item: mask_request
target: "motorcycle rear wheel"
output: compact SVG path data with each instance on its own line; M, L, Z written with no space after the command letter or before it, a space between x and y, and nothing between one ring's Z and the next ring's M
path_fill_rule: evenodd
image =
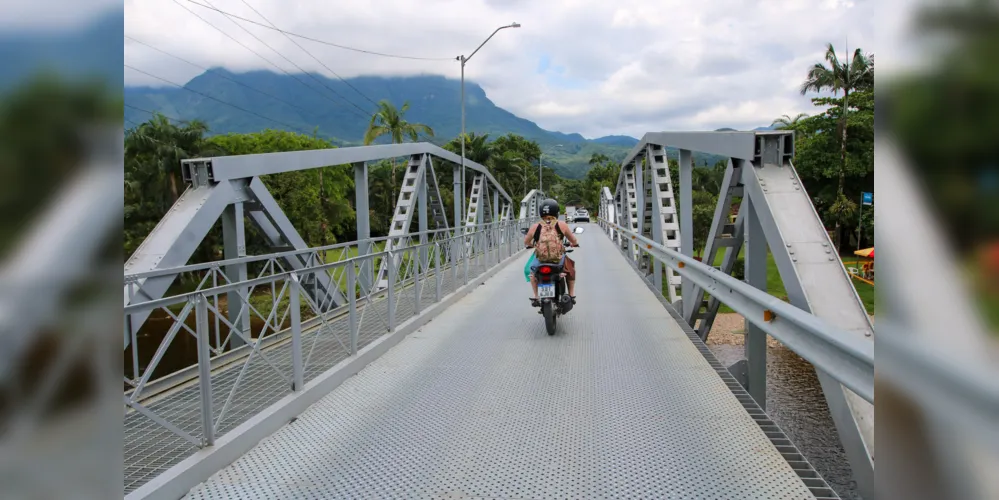
M551 301L546 301L542 303L542 310L545 320L546 329L549 336L555 335L556 325L556 319L554 305Z

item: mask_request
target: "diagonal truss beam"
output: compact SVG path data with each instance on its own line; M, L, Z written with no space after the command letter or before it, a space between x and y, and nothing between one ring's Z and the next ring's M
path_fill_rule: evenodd
M661 145L649 144L646 149L646 171L644 175L644 192L646 219L646 231L652 240L672 250L680 251L680 231L672 182L664 149ZM663 289L662 279L664 272L667 280L667 298L672 304L680 299L679 289L681 282L680 276L670 268L663 269L661 262L654 260L654 283L658 291Z
M126 263L124 268L126 275L184 266L207 234L227 209L236 205L250 205L249 215L273 247L303 250L309 248L259 178L237 180L189 187ZM126 278L123 297L125 305L160 299L178 275L164 275L132 280ZM312 273L313 282L306 288L318 304L342 305L346 301L326 273ZM124 346L128 345L132 332L138 332L152 311L131 314L129 323L125 325ZM301 255L291 255L284 259L293 270L308 266ZM241 220L225 221L239 227ZM228 244L246 245L243 241L233 242Z
M426 194L427 172L429 165L429 156L425 154L415 154L409 158L395 207L387 240L385 244L385 252L407 245L403 238L410 233L414 213L427 208L426 204L419 204ZM383 258L376 282L379 289L387 287L388 267L391 263ZM391 265L397 268L401 261L402 255L396 255ZM421 217L426 217L425 211Z

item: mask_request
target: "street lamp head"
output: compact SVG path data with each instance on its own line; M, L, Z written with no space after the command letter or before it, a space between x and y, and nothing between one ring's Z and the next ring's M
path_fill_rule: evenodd
M509 25L509 27L516 28L520 28L521 26L519 23L515 22L513 22L513 23Z

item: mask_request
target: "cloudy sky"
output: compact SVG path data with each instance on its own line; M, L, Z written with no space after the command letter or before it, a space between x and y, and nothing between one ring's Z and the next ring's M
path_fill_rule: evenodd
M709 130L725 126L744 129L767 124L780 115L814 111L808 99L797 92L810 64L821 60L827 43L874 51L874 23L881 12L864 0L375 0L342 2L302 0L125 0L125 34L205 66L223 66L234 71L274 69L268 62L213 29L194 12L288 71L298 70L237 26L241 25L305 69L333 75L281 34L243 21L234 21L202 4L266 24L262 16L281 29L343 45L390 54L445 59L432 61L399 59L366 54L295 39L340 76L433 74L459 78L460 67L454 56L468 54L498 26L518 21L522 28L502 30L466 65L466 77L480 84L496 104L549 130L580 133L589 138L619 133L638 137L649 130ZM180 83L198 75L201 70L125 39L125 63ZM126 69L125 84L163 85L158 81Z

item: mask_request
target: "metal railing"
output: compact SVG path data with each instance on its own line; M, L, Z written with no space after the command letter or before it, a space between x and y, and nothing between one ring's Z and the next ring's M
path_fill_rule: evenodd
M530 222L515 220L481 225L476 231L458 235L446 230L395 238L390 250L361 255L353 254L358 242L156 271L125 277L126 283L155 274L191 273L199 279L194 290L124 307L125 325L131 314L157 312L165 333L150 346L150 335L136 335L125 353L134 363L124 376L126 494L201 448L211 446L222 436L287 395L301 391L313 380L359 353L364 347L406 322L522 249L520 229ZM328 275L347 302L343 305L318 301L308 288L319 272ZM256 277L241 282L230 282L224 271L225 265L245 263L257 267ZM375 274L382 262L387 262L387 287L362 286L362 276ZM285 271L280 261L290 255L306 258L307 267ZM171 349L184 363L165 369L161 366ZM233 339L241 340L243 345L233 347ZM238 296L238 305L227 301ZM238 308L238 313L230 314L227 309ZM388 238L368 240L376 244Z
M658 261L700 286L709 294L743 316L751 323L779 341L869 402L874 401L874 344L828 324L821 319L693 258L667 248L628 229L603 219L598 219L599 225L609 234L612 228L618 237L633 240L639 249L638 255L624 254L640 266L649 264L653 260Z

